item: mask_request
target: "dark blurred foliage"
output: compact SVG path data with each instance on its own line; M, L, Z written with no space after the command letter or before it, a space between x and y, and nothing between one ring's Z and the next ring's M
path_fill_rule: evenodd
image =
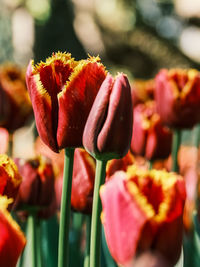
M50 16L44 25L36 24L36 31L34 51L36 61L43 60L49 56L53 52L60 51L65 52L63 51L68 51L74 56L78 59L84 58L87 55L82 46L75 33L73 26L73 9L70 1L62 0L51 0L51 9L52 11Z
M182 30L188 26L200 27L200 19L192 17L188 18L180 17L176 12L174 5L175 1L165 0L114 0L110 1L90 0L85 1L69 0L45 0L48 4L50 7L48 15L39 19L32 12L29 4L35 0L14 0L18 4L11 5L12 0L2 0L4 4L0 8L0 62L9 60L13 60L12 41L12 15L17 8L22 7L26 9L34 19L35 37L33 51L34 57L36 61L43 60L55 51L69 51L76 59L85 58L87 53L93 53L93 49L88 48L77 34L74 24L74 20L79 14L81 10L91 14L104 48L103 51L95 51L95 53L99 53L103 61L110 69L114 68L125 69L134 77L141 78L150 78L157 73L160 68L185 67L185 68L192 67L199 68L200 64L197 60L191 59L182 52L179 46L179 38ZM127 12L130 18L128 22L121 20L121 17L117 18L118 12L116 14L115 21L108 26L106 19L103 15L99 15L99 7L104 7L105 15L110 7L110 3L119 4L120 14ZM85 32L90 31L90 23L86 29ZM92 31L88 39L94 38ZM109 17L111 22L116 13ZM38 1L38 5L42 4L44 0ZM29 58L25 59L28 63Z

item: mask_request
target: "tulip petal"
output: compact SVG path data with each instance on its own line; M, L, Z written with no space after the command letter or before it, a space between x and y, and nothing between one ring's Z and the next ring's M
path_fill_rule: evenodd
M19 227L15 221L13 220L11 216L6 209L5 202L6 201L8 202L7 205L9 204L9 200L4 198L5 197L0 197L0 250L0 262L2 267L4 266L9 267L15 267L17 263L17 261L25 246L26 242L25 238Z
M53 151L58 152L58 148L57 144L55 140L55 134L53 129L52 112L51 96L44 90L42 83L41 83L39 74L36 75L32 73L34 70L33 61L30 61L27 71L26 80L33 107L37 129L40 136L45 144L52 148Z
M121 171L115 173L112 178L112 179L107 182L106 185L101 188L100 194L102 202L103 207L102 222L104 226L106 238L110 252L114 259L119 263L123 265L128 264L132 259L136 251L138 241L140 237L141 232L144 225L147 220L147 216L135 201L133 201L131 195L129 194L125 185L125 178L126 174Z
M58 100L59 110L58 119L57 140L59 148L69 147L78 147L82 146L82 135L86 121L95 98L100 87L102 83L105 78L106 74L104 66L98 62L100 58L89 58L88 60L84 60L80 61L78 65L74 69L74 71L70 78L70 80L62 91L58 96Z

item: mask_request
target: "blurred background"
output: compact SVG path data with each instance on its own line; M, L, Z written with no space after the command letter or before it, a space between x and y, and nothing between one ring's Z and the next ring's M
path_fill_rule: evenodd
M1 0L0 11L0 63L7 61L12 61L22 66L26 66L30 58L34 58L36 62L44 59L49 56L55 51L70 51L75 59L85 58L88 53L92 55L99 55L109 71L113 72L122 70L127 73L130 79L134 77L139 78L152 78L160 68L164 67L168 68L177 67L200 67L200 0L194 0L103 0Z

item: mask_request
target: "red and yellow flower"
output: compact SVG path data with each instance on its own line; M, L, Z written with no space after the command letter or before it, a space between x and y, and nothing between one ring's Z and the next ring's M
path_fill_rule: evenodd
M138 104L134 109L133 114L133 133L131 143L131 149L133 153L137 155L144 156L149 160L166 158L170 155L171 151L172 143L172 132L166 126L162 125L161 120L159 115L156 111L156 105L154 101L150 101L142 104Z
M9 198L11 198L15 199L15 198L17 195L19 187L22 181L22 178L19 173L16 165L12 159L11 159L6 155L2 154L1 156L0 154L0 195L5 195Z
M155 97L157 104L157 111L159 114L163 123L171 127L178 128L190 128L200 121L200 74L197 70L191 69L187 70L183 69L174 69L168 70L163 68L157 75L155 79L156 83Z
M59 52L54 54L44 62L35 65L33 59L29 64L26 76L26 80L34 111L37 129L40 136L44 143L48 145L52 150L56 152L60 149L68 147L78 147L82 146L82 135L85 124L92 105L98 91L102 83L106 76L105 67L98 61L100 61L99 57L90 57L85 60L75 61L69 53L61 53Z
M185 185L182 177L174 173L169 173L165 171L150 170L142 170L133 165L128 168L127 172L120 171L115 173L112 177L101 189L100 193L103 207L102 222L104 226L106 238L110 252L117 263L127 266L134 260L135 255L146 250L156 251L161 254L173 264L175 264L180 256L182 240L182 218L185 199Z
M0 196L0 262L1 266L10 267L15 267L17 263L18 259L24 248L26 243L26 241L25 237L17 223L13 220L11 215L10 214L7 209L8 205L13 201L4 196Z

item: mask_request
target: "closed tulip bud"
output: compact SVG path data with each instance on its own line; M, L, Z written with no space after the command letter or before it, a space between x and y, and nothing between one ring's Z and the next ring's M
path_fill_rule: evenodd
M22 177L22 182L20 186L16 201L15 202L15 209L19 210L25 206L36 206L39 208L39 212L45 208L48 208L52 203L54 196L55 198L54 185L54 174L52 165L46 158L42 157L37 157L37 158L30 160L16 159L15 161L19 169L19 171Z
M44 62L37 65L36 66L32 60L27 69L26 80L28 89L32 103L38 132L43 142L56 152L63 148L72 147L78 147L82 146L82 137L84 126L94 100L102 82L105 78L106 74L104 67L99 61L99 57L95 58L91 57L86 60L76 61L71 57L71 54L59 53L54 54Z
M167 127L162 125L159 114L156 111L155 101L150 102L146 102L145 104L138 104L134 109L133 113L134 117L133 122L133 133L131 143L131 149L134 154L138 155L143 156L149 160L166 158L170 155L171 151L172 143L172 132Z
M29 118L32 113L32 108L31 103L26 86L25 79L25 75L23 71L18 67L12 64L5 65L1 65L0 68L0 126L5 128L12 132L18 128L23 126Z
M136 255L139 255L147 250L159 253L173 265L178 261L180 255L182 242L182 230L183 232L182 221L183 211L186 194L184 181L182 177L174 173L169 173L165 171L150 170L142 170L133 165L128 168L127 172L119 171L114 173L107 183L101 187L100 194L103 207L102 217L102 222L104 226L107 243L111 254L117 263L127 267L132 263Z
M20 255L25 247L26 241L25 237L17 223L13 220L7 209L8 205L10 205L11 201L4 196L0 196L0 265L3 267L16 267L17 262Z
M155 97L157 104L157 110L163 123L171 127L178 128L191 128L200 121L200 73L196 70L191 69L187 70L177 69L168 70L163 68L157 75L155 79L156 83Z
M129 149L132 133L132 126L131 128L133 118L131 94L130 87L127 77L121 73L115 78L108 74L106 78L102 84L97 96L95 100L86 123L83 136L83 144L87 151L97 159L103 159L120 158L126 155Z
M11 159L6 155L0 155L0 195L5 195L9 198L11 198L15 199L17 195L19 187L22 181L22 177L20 175L17 167L13 160Z

